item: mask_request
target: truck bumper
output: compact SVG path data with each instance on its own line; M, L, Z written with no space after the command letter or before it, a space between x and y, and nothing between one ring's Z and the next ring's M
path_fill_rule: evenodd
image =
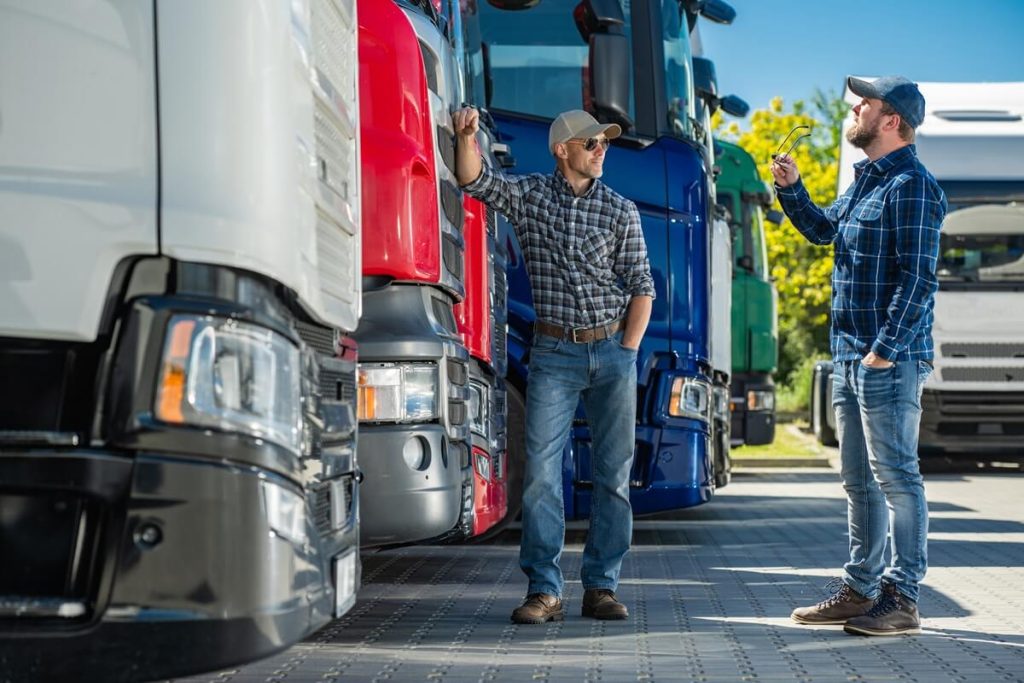
M132 457L100 451L0 452L0 535L5 539L0 590L0 680L86 680L129 681L178 676L221 668L273 654L306 636L351 605L358 576L355 482L350 473L334 492L347 491L348 501L334 498L334 529L318 529L318 522L333 526L295 483L260 468L176 455L137 453ZM286 538L270 524L265 487L277 486L302 497L305 506L295 529L304 529L304 541ZM339 598L333 583L335 571L350 571L349 582Z
M1024 449L1021 445L1024 434L1024 392L956 392L925 389L921 397L922 409L919 448L922 452L943 452L951 454L1023 454Z
M461 467L464 445L450 443L441 425L363 425L359 429L359 465L365 476L362 486L360 518L362 543L367 547L415 542L438 536L454 528L459 520L462 503L464 474ZM421 463L407 463L404 453L407 448L422 450Z

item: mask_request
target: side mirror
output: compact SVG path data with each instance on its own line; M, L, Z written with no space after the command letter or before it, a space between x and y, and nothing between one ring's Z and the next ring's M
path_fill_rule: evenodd
M732 23L736 16L736 11L733 7L723 0L704 0L700 8L700 13L702 17L716 23L728 25Z
M498 9L515 11L529 9L539 4L540 0L488 0L488 4Z
M785 214L781 211L776 209L769 209L765 215L765 220L772 223L780 226L785 218Z
M593 113L598 120L617 123L625 132L632 128L633 123L628 113L630 82L629 64L630 60L630 47L623 30L625 19L618 0L582 0L575 8L573 14L576 25L581 35L589 44L589 88Z
M741 98L735 95L729 95L720 99L720 105L723 111L726 113L739 118L745 117L749 112L750 108L748 103Z
M694 86L698 95L705 98L717 99L717 79L714 62L707 58L703 57L695 56L692 60L694 72Z

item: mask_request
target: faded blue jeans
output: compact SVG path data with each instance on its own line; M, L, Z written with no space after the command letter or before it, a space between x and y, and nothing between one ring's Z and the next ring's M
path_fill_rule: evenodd
M882 581L894 585L901 594L915 601L919 595L919 585L927 569L927 505L917 452L923 387L932 369L926 361L897 361L887 369L870 369L855 361L835 363L833 395L841 460L841 476L848 499L848 514L850 559L845 566L844 582L865 597L878 598ZM885 552L888 540L891 561L886 565Z
M634 452L637 390L636 352L621 345L622 331L606 340L578 344L537 333L530 354L526 414L526 459L520 565L529 580L528 593L544 593L561 597L564 579L559 563L564 545L565 527L562 474L562 452L569 435L576 408L582 397L592 439L593 483L590 527L582 559L581 578L584 589L616 589L623 558L629 549L632 532L632 515L629 497L629 476Z

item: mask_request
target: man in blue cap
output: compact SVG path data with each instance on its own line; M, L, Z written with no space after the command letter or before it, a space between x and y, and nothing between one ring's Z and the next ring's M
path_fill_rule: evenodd
M843 624L846 632L865 635L901 635L921 632L917 603L920 583L927 569L927 507L917 451L922 389L933 368L932 327L940 228L948 206L941 188L915 155L914 132L924 119L925 101L914 82L892 75L869 82L849 77L848 88L863 99L853 108L854 126L845 134L849 143L863 150L868 158L855 164L855 183L825 211L811 202L792 157L784 154L775 159L771 168L782 207L794 225L812 244L833 244L831 348L834 362L833 395L842 468L841 477L847 494L850 558L832 596L816 605L795 609L791 618L803 624ZM891 562L885 563L886 537L891 538Z

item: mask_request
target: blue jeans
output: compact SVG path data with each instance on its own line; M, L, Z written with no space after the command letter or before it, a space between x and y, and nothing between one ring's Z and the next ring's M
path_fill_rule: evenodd
M621 331L609 339L587 343L577 343L537 334L530 354L526 414L526 459L520 565L529 580L528 593L544 593L561 597L564 579L559 563L564 544L565 526L562 475L562 452L568 438L576 409L582 397L593 443L592 452L593 487L590 527L582 559L581 578L584 589L616 589L623 559L629 548L632 531L632 513L629 498L629 478L635 441L637 379L636 352L621 345Z
M894 585L899 592L915 601L919 598L919 585L927 569L927 506L917 452L923 387L932 367L924 361L899 361L884 370L863 367L860 361L835 362L833 395L841 460L841 476L848 499L850 559L845 566L844 582L865 597L878 598L882 581ZM885 560L887 539L890 546L891 560L887 566Z

